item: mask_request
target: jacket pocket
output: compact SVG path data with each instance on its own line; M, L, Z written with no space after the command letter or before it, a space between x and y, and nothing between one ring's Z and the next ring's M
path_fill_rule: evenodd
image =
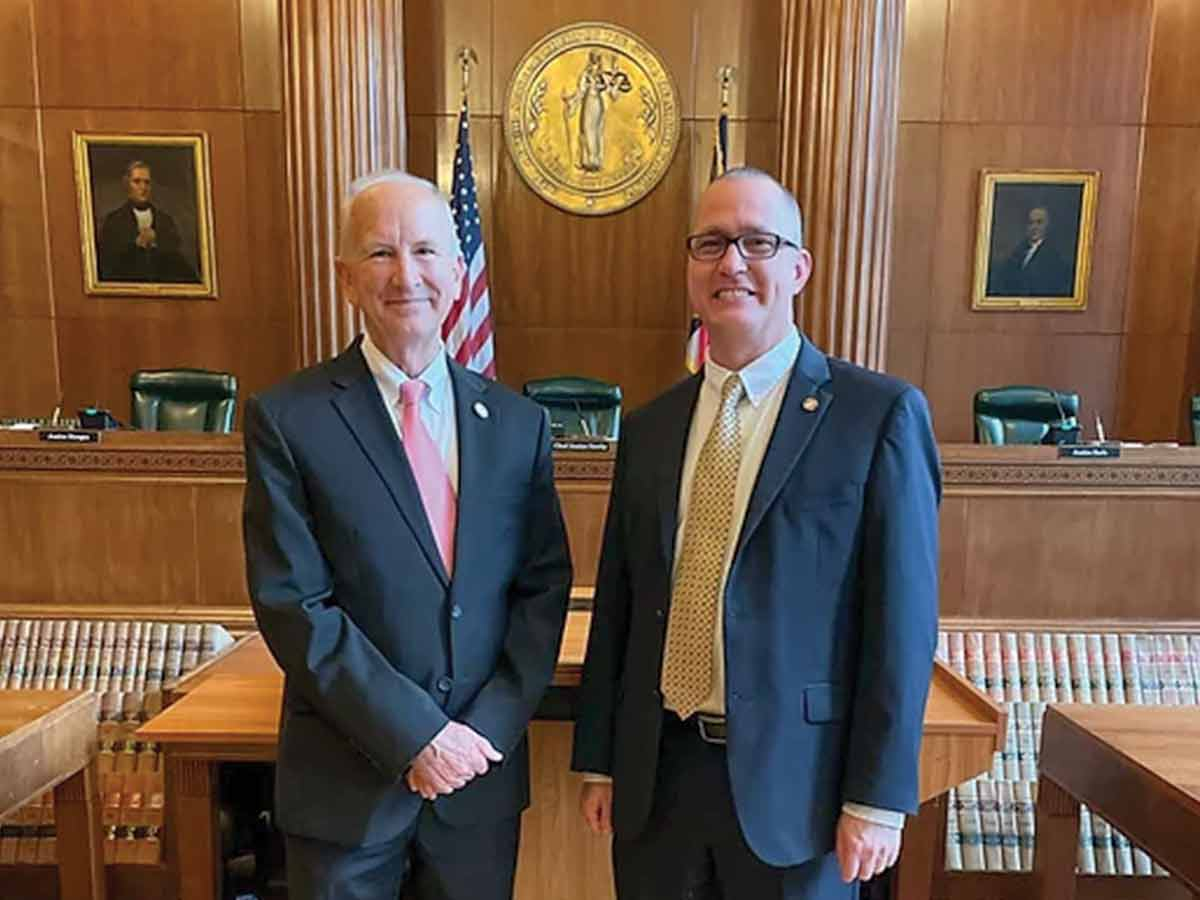
M818 724L839 721L845 717L846 697L842 684L830 682L811 684L804 689L805 716L806 721L813 724Z

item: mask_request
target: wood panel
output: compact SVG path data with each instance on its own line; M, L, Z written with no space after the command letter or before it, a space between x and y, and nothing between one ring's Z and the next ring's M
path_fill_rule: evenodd
M720 66L731 65L736 71L730 97L730 115L737 118L777 120L779 114L778 79L778 61L781 48L782 3L730 3L725 0L698 0L693 4L695 20L695 46L691 73L695 103L693 116L716 118L720 111L720 87L717 71Z
M16 416L49 417L60 397L56 361L57 357L55 323L49 318L0 317L0 358L3 362L3 376L0 380L0 417Z
M1035 384L1076 391L1081 395L1081 421L1089 438L1095 412L1111 425L1114 420L1120 337L1115 335L1050 335L934 332L930 337L926 373L926 387L940 440L970 442L973 438L972 400L976 389L1009 384Z
M948 0L907 0L905 8L904 38L901 61L899 115L902 122L917 121L936 122L942 118Z
M564 519L568 533L574 573L573 584L577 586L590 587L595 585L609 497L609 486L607 481L599 482L591 481L579 482L565 481L557 484Z
M504 89L493 90L493 54L494 0L406 0L404 6L405 70L408 75L405 85L405 102L408 113L414 116L457 113L460 105L461 91L460 65L457 56L458 48L465 46L474 49L480 61L472 69L469 102L472 113L478 115L497 113L503 107L494 105L493 96L500 96ZM512 4L503 4L504 17L511 15Z
M284 0L241 0L241 42L240 51L245 109L281 111L283 99L280 18L279 4Z
M659 54L676 83L684 118L694 116L696 107L694 82L690 76L693 66L693 50L700 4L697 0L664 0L656 4L648 4L643 0L541 0L534 3L498 3L495 18L492 88L492 110L503 110L508 83L516 66L526 51L546 34L565 25L586 21L601 21L630 29Z
M1134 123L1141 115L1153 0L985 0L951 0L946 50L945 117L955 122L1064 123Z
M731 119L728 124L728 161L730 166L748 165L770 173L778 178L780 174L780 133L778 120L759 121ZM710 182L713 153L716 142L716 119L712 120L697 120L692 127L691 178L687 225L689 231L699 198ZM686 266L685 250L682 243L676 248L681 266Z
M1148 127L1145 131L1141 179L1125 326L1128 331L1145 334L1176 334L1189 332L1198 283L1195 266L1190 265L1200 248L1200 128Z
M32 21L32 3L27 0L0 0L0 106L17 106L32 107L35 103L35 73L33 64Z
M46 217L42 197L41 155L38 140L38 115L35 109L0 109L0 199L0 281L0 316L49 316L52 308L46 256Z
M242 104L241 18L239 0L143 0L99 16L92 0L40 0L36 5L37 62L42 104L47 107L110 107L154 109L235 109Z
M1155 124L1200 124L1200 93L1194 89L1200 81L1200 61L1195 50L1200 43L1200 5L1193 0L1155 0L1155 8L1146 121Z
M288 253L290 229L285 168L282 164L285 154L282 114L276 113L250 113L244 115L244 179L246 195L242 232L244 236L241 251L248 263L249 291L242 304L231 296L229 307L249 319L265 318L288 321L288 334L278 334L275 340L286 343L291 350L290 359L298 359L296 320L298 316L294 276ZM226 258L238 247L226 248Z
M207 484L193 493L197 558L196 581L196 605L203 607L246 607L250 604L246 580L246 566L243 548L242 511L244 486L240 479L220 484Z
M1122 325L1131 233L1136 197L1139 131L1133 127L989 126L944 125L942 143L937 252L934 268L935 328L955 331L1119 333ZM969 301L973 271L978 195L979 171L984 168L1052 168L1095 169L1101 171L1091 282L1087 311L1032 314L1028 312L972 312Z
M897 323L893 322L888 328L888 341L883 371L917 386L925 384L928 343L928 330L922 329L906 328L903 322Z
M1186 390L1189 343L1189 334L1159 335L1131 334L1125 335L1121 345L1117 417L1111 431L1113 435L1127 440L1150 441L1181 441L1192 444L1190 418L1190 393Z
M947 230L939 220L939 202L941 135L939 125L903 124L899 127L897 147L897 178L894 208L894 227L889 318L890 328L923 331L928 328L934 301L933 278L935 258L940 261Z
M57 324L59 354L62 361L62 390L68 411L98 402L108 408L119 418L127 421L130 410L129 379L134 370L145 368L198 367L235 373L239 383L238 423L245 398L284 378L294 367L290 320L213 319L192 321L185 326L135 315L109 316L102 319L59 318Z

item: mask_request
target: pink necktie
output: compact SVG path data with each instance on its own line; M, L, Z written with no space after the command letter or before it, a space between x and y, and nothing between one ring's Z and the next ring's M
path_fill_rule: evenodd
M401 422L404 448L416 481L426 513L447 572L452 574L454 561L454 538L456 522L456 500L453 487L440 453L420 415L420 402L429 389L423 381L411 379L401 385Z

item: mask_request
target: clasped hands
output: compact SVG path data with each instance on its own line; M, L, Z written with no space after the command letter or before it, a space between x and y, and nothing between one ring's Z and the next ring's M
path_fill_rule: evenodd
M487 772L491 764L502 762L503 756L488 739L468 726L450 720L415 757L404 777L410 789L426 800L434 800L440 795L448 795L463 787L476 777Z

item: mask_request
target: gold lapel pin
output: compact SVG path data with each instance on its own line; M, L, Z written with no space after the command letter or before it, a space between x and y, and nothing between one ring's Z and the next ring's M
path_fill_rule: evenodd
M819 400L814 396L811 395L804 398L802 402L802 408L807 412L815 412L819 406Z
M489 418L490 413L486 405L481 401L476 401L473 405L473 412L481 419L485 420Z

